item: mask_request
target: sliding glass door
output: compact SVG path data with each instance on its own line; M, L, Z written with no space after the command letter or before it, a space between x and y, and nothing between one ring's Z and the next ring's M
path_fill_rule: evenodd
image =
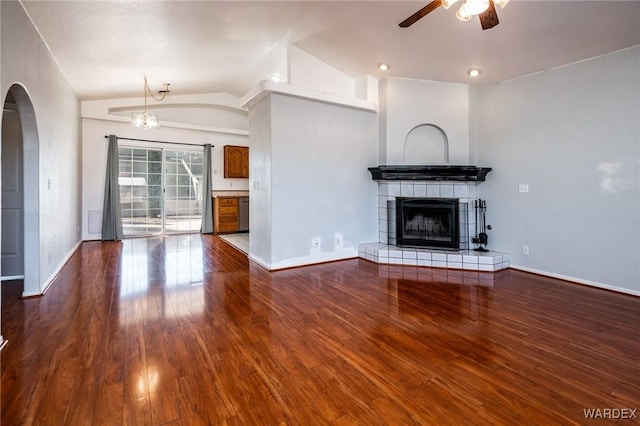
M162 149L119 147L118 152L120 201L123 230L125 236L148 235L157 235L163 233L162 218Z
M190 151L172 151L155 148L145 148L121 146L119 150L119 178L122 222L125 237L184 232L199 232L201 225L203 153Z
M202 191L203 152L189 152L165 151L164 164L165 189L164 196L164 228L166 233L185 232L197 232L201 229L202 211Z

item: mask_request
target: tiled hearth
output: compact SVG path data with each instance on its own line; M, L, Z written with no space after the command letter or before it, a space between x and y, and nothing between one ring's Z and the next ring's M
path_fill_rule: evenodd
M478 181L421 180L417 178L410 180L386 180L382 178L378 183L379 241L359 245L359 257L379 264L412 265L442 268L493 272L508 268L510 260L507 253L492 251L483 252L471 250L479 246L470 240L476 235L476 219L473 203L477 198L476 186ZM395 197L457 198L462 208L460 221L461 235L461 249L456 251L395 246Z
M454 251L442 251L418 248L399 247L382 243L369 243L359 245L359 257L376 263L385 264L408 265L433 267L493 272L508 268L510 260L508 254L494 251L478 252L472 250Z

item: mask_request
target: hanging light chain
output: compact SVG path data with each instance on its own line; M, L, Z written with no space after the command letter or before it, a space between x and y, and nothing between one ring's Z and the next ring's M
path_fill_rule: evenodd
M164 89L159 91L157 96L150 90L146 76L144 76L144 108L143 113L137 112L132 113L132 126L139 127L146 129L159 127L158 118L156 114L149 114L147 111L147 93L156 101L162 101L170 91L169 88L169 83L164 83Z
M145 85L145 103L146 101L146 94L148 93L154 100L158 101L162 101L170 91L169 88L170 83L163 83L164 89L159 91L157 95L162 95L157 97L156 97L150 89L148 83L146 76L144 77Z

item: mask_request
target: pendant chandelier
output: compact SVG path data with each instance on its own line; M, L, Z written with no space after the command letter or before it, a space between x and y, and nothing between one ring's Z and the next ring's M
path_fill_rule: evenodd
M162 101L170 91L169 88L170 83L163 83L164 89L159 91L157 98L149 88L146 76L144 78L144 112L136 112L132 113L132 125L139 128L150 129L159 127L158 115L147 112L147 93L156 101Z

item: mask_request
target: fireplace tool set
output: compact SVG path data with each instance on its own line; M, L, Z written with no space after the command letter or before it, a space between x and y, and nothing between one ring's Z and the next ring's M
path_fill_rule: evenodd
M479 247L474 249L474 251L485 252L489 250L482 246L487 244L488 240L488 236L486 232L487 228L486 223L486 200L478 199L473 202L475 211L476 227L476 236L472 238L472 242L479 245Z

